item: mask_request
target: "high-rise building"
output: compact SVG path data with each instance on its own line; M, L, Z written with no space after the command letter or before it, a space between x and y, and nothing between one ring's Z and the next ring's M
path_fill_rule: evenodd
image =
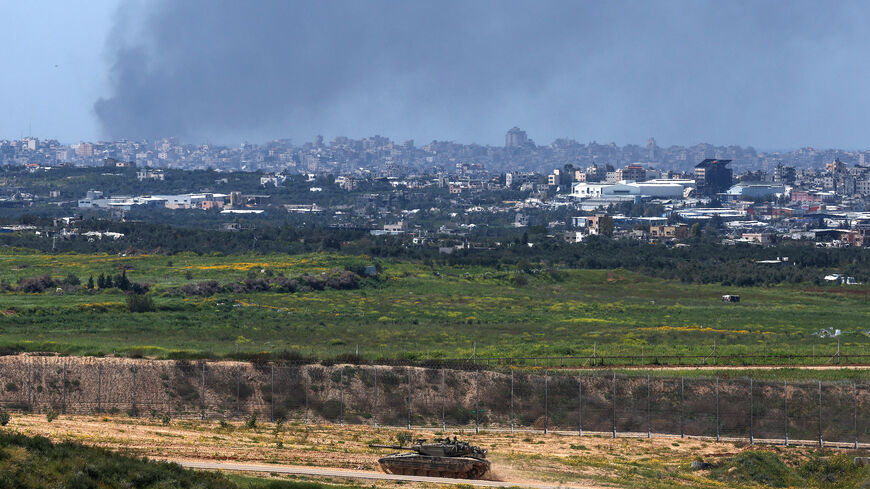
M794 167L790 166L785 166L779 163L775 168L773 178L774 182L787 185L794 185L796 178L796 171Z
M695 166L694 173L696 185L696 190L700 195L711 196L724 192L732 185L733 173L732 169L727 167L731 160L706 159Z
M522 130L517 127L514 127L507 131L505 138L505 147L508 148L522 147L525 146L529 143L529 139L526 132Z
M651 137L647 142L647 153L648 151L647 157L651 162L656 160L657 145L655 139Z
M646 170L642 166L638 165L629 165L624 168L620 170L616 170L620 173L619 179L621 180L634 181L641 182L646 180Z

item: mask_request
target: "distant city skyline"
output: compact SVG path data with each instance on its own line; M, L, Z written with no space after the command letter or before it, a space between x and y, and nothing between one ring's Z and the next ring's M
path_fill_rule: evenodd
M287 138L301 144L317 136L358 138L379 134L398 141L411 138L421 144L434 140L503 147L506 130L516 125L540 146L561 138L589 142L643 145L652 136L661 146L698 144L751 146L760 151L789 150L804 147L862 150L870 147L865 127L870 105L870 62L864 54L870 46L861 21L870 11L870 5L859 2L631 2L495 2L400 3L378 0L363 4L347 1L313 3L264 0L248 6L234 2L101 0L83 4L10 2L0 6L0 15L11 20L0 36L0 42L13 47L0 53L6 72L0 83L0 140L31 136L65 142L176 137L185 142L230 145Z

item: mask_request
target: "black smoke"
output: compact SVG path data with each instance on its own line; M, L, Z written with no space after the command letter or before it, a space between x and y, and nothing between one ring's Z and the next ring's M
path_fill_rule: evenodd
M150 138L176 135L188 140L232 143L288 137L300 142L316 134L358 136L378 133L396 138L449 139L465 142L498 143L509 126L520 125L541 144L558 137L642 143L649 135L676 145L701 141L779 146L852 142L864 137L858 128L870 106L870 94L864 81L870 70L862 21L869 9L862 4L801 2L605 1L343 0L299 1L158 0L123 3L107 46L112 91L94 104L106 138Z

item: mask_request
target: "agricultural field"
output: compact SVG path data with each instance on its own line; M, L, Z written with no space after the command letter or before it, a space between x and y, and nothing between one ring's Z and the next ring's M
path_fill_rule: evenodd
M300 255L158 255L52 254L8 248L0 253L0 345L6 351L52 351L67 354L149 356L158 358L225 357L284 352L327 359L357 353L367 359L487 358L492 357L642 355L654 364L656 355L801 354L816 354L821 361L834 357L839 347L843 355L870 353L867 320L870 315L870 286L842 287L786 284L769 287L731 287L685 284L622 270L532 270L528 272L475 266L455 267L324 253ZM149 303L132 313L127 293L115 287L98 288L100 274L117 278L122 272L131 283L145 285ZM740 303L727 304L719 300L722 294L740 294ZM365 276L364 269L373 265L379 270L376 277ZM828 337L822 329L842 330L838 337Z

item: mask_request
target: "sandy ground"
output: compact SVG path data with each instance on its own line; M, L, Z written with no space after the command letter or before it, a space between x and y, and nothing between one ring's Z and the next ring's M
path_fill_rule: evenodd
M378 470L377 458L390 451L368 448L368 443L395 443L397 434L410 432L400 429L357 426L284 425L262 424L250 430L239 423L224 423L205 421L172 420L168 425L156 419L136 419L123 416L61 416L49 424L42 415L13 415L9 428L31 435L43 435L55 440L70 440L153 458L192 461L223 461L241 463L263 463L356 470ZM716 443L704 440L671 438L642 439L531 433L506 433L484 432L477 434L458 431L449 433L488 449L493 467L488 479L516 483L598 485L619 476L626 466L653 458L665 465L687 464L697 456L710 460L738 453L744 445L726 442ZM413 437L428 438L436 436L434 432L413 431Z

